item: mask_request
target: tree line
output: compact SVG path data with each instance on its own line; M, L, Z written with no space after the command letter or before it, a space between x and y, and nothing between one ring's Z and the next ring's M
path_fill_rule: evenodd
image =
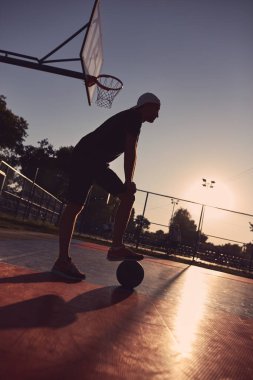
M73 147L71 146L54 149L53 145L49 143L47 138L37 142L37 146L29 145L25 145L25 140L28 135L28 122L21 117L14 114L7 106L6 99L2 94L0 97L0 160L4 160L10 165L21 170L24 175L33 180L37 172L36 181L39 185L59 198L65 200L67 182L66 182L69 160Z

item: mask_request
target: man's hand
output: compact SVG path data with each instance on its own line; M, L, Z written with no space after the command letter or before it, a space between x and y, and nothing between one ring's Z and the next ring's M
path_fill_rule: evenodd
M136 188L136 184L134 182L128 181L124 183L126 184L125 185L128 192L132 194L135 194L137 190Z

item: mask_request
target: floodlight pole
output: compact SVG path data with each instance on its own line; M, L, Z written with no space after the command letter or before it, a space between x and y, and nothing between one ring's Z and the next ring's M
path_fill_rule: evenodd
M177 199L171 198L171 202L173 206L172 209L171 217L169 223L169 229L170 227L171 226L174 214L175 204L176 206L179 202L179 200Z
M204 217L205 211L205 206L207 205L202 204L201 212L200 217L197 233L196 243L194 252L193 253L193 260L192 258L193 262L197 253L200 242L202 230ZM208 188L212 189L213 188L215 183L217 183L213 180L212 180L209 182L206 178L202 178L202 186Z

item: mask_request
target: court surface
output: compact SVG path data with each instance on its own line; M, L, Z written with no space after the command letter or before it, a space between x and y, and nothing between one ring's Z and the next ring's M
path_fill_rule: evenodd
M205 379L236 380L253 379L253 280L171 261L152 258L147 256L143 262L145 277L143 283L132 292L122 289L117 282L115 274L118 263L106 262L106 247L74 240L71 247L74 262L88 275L86 281L76 283L63 281L49 273L56 257L58 244L56 236L23 231L19 232L0 230L0 378L25 380L126 379L154 380L173 379Z

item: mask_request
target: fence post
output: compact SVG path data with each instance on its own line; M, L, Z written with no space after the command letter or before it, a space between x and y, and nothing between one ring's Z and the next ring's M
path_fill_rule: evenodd
M33 202L34 196L34 191L36 183L36 181L38 174L39 168L36 168L36 170L34 178L32 182L32 185L27 205L27 208L24 214L24 220L25 218L29 219L31 206Z
M205 205L203 203L201 210L201 212L199 222L197 233L195 248L193 252L193 255L192 260L194 261L197 253L200 241L202 229L204 216L205 209Z
M249 266L249 272L253 271L252 270L253 256L253 247L251 247L251 254Z
M53 222L55 214L57 200L55 198L54 203L54 204L51 217L50 223L53 224Z
M38 206L39 206L37 212L36 216L36 220L41 219L41 211L43 206L42 206L43 204L45 195L43 191L42 194L40 197L40 202Z
M4 185L6 177L6 174L2 171L0 169L0 195L1 195Z

